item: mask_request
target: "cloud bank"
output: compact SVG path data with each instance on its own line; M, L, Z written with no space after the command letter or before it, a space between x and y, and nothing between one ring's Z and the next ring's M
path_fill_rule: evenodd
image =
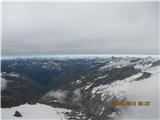
M66 95L68 91L64 91L59 89L60 90L55 91L53 90L47 93L45 96L50 97L52 97L56 99L60 102L63 103L65 101Z
M2 22L2 55L21 55L62 54L158 54L158 44L158 19L159 14L158 10L159 4L153 1L154 2L116 2L94 3L27 3L2 3Z
M1 78L1 90L4 90L7 86L7 80L3 78Z

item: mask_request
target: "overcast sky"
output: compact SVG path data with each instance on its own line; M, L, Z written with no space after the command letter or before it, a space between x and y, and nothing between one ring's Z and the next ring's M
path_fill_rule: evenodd
M158 54L158 48L159 44L158 35L158 16L159 18L158 7L159 7L157 2L107 2L105 3L3 3L2 10L3 14L2 19L2 54L6 56L7 55L42 55L65 54Z

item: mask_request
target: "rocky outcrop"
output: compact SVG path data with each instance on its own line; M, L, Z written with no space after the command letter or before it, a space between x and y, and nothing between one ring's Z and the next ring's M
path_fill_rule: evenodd
M14 112L16 113L12 116L18 117L22 117L21 113L17 111Z

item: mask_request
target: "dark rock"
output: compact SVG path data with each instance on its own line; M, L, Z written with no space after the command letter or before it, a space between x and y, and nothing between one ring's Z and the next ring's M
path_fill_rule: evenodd
M12 116L18 117L22 117L22 116L20 112L16 111L14 115Z
M134 80L137 81L147 78L151 76L151 73L147 72L143 72L143 75L136 79Z
M152 67L160 65L160 60L156 61L152 63Z

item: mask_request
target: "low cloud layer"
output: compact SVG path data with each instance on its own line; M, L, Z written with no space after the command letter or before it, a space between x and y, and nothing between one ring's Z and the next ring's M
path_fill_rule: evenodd
M49 92L45 95L48 97L52 97L56 99L60 102L64 102L66 97L67 91L59 90L55 91L53 90Z
M79 103L79 99L80 100L82 96L80 92L80 89L76 89L73 93L73 98L72 102L75 103Z
M1 90L4 90L7 86L7 80L3 78L1 78Z

